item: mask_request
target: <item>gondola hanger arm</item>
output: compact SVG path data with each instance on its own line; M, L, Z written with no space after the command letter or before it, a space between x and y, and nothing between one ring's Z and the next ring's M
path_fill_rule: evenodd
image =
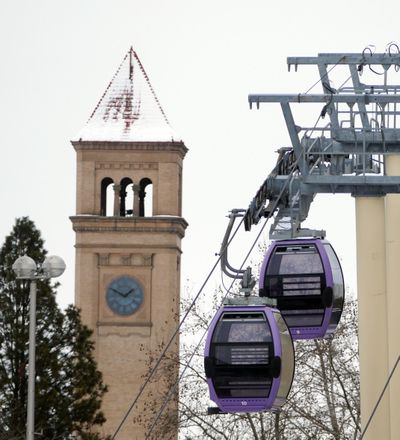
M221 268L224 274L231 278L237 279L241 279L241 291L244 292L245 296L249 296L254 287L256 283L252 273L251 267L247 267L246 269L236 269L228 263L228 249L230 242L230 238L233 226L235 222L238 217L243 217L246 211L245 209L232 209L229 214L229 222L222 242L220 251L221 261Z

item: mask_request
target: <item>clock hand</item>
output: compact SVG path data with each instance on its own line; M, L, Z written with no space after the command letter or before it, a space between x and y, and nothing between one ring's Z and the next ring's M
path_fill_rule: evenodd
M109 288L116 293L118 293L120 295L125 296L123 293L111 287Z
M126 297L132 292L136 289L134 288L131 289L127 292L124 294L122 295L125 297Z

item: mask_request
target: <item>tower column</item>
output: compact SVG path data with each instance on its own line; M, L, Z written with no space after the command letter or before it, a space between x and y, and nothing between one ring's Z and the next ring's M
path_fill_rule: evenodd
M115 216L119 216L120 214L120 194L121 186L117 184L115 184L113 185L114 195L114 204L113 215Z
M364 429L387 379L388 365L387 328L386 279L385 220L384 197L357 197L355 202L356 208L357 273L359 316L359 339L361 412L362 429ZM390 439L389 397L386 392L364 438L365 440Z
M386 196L385 205L386 243L386 281L387 303L387 326L388 348L388 375L395 364L400 352L400 320L398 314L400 307L400 296L399 292L400 280L400 194L390 194ZM400 372L398 367L397 370L393 376L389 385L388 391L390 403L390 414L391 440L400 439ZM386 158L386 174L390 176L400 176L400 157L397 155L388 155Z
M140 185L134 184L132 188L133 190L134 195L133 200L133 215L135 216L139 216L140 214L140 201L139 197L140 191Z
M141 188L139 192L139 214L140 216L144 216L145 214L145 198L146 194L145 189Z

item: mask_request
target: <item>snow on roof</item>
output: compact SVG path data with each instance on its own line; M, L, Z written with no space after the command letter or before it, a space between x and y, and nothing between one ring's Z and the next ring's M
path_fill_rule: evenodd
M174 134L146 73L135 51L131 48L124 58L116 73L107 88L94 110L88 121L76 138L80 141L105 141L140 142L178 142L182 140Z

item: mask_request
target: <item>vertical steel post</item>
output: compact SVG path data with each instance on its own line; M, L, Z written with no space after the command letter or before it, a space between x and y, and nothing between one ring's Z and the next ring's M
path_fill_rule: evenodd
M361 417L362 425L364 429L385 384L388 374L388 359L387 332L386 277L385 217L385 202L384 197L357 197L355 202L356 206L357 271L358 296L359 312L359 343L360 365ZM386 392L365 436L364 440L390 439L389 397Z
M32 279L30 282L30 311L29 334L29 348L28 381L28 392L27 413L26 440L34 440L34 421L35 399L35 364L36 334L36 280Z

